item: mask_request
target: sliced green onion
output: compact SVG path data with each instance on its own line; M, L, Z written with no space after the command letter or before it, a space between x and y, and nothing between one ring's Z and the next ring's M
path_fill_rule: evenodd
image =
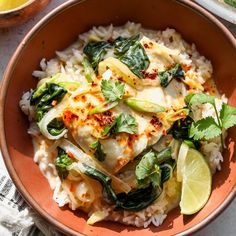
M82 62L83 68L84 66L85 76L86 78L88 83L90 83L95 80L96 76L94 71L90 63L86 57L85 56Z
M142 112L156 113L160 112L164 112L165 110L165 108L155 103L149 101L136 99L137 98L129 98L127 99L123 102L131 108L137 111Z
M116 102L104 102L101 104L92 109L89 113L90 114L102 113L111 109L118 105L118 101L114 101Z

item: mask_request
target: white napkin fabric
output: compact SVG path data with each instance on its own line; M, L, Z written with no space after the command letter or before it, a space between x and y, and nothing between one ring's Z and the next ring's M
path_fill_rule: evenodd
M64 235L57 231L50 225L33 211L25 202L18 192L17 192L16 188L13 183L8 174L2 159L2 155L0 153L0 236L60 236Z

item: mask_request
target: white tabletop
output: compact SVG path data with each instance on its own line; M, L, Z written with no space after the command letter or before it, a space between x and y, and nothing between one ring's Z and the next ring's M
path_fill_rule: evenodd
M0 78L2 78L3 73L8 62L10 58L17 46L21 40L31 27L39 21L43 16L49 12L54 8L64 2L66 0L52 0L46 9L34 18L28 22L20 26L14 28L8 29L0 29ZM215 220L199 232L194 234L196 236L223 236L221 235L228 236L232 236L236 235L236 198L223 213ZM224 21L223 23L227 25L227 26L233 33L236 38L236 25L231 24ZM1 159L0 162L1 164Z

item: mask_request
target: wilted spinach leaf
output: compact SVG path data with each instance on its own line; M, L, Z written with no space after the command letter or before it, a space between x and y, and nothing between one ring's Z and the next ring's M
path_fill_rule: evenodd
M65 129L64 123L63 122L61 118L57 118L53 119L48 125L47 128L49 133L53 136L57 136L62 133Z
M99 181L102 185L106 193L108 200L110 200L112 202L116 201L117 198L115 193L112 188L111 183L112 179L101 172L92 167L89 166L83 163L83 168L84 166L85 170L84 174L88 175L90 177Z
M137 41L133 43L133 44L125 54L121 55L118 59L122 62L127 65L130 70L137 76L140 78L144 78L144 73L143 73L149 66L150 62L148 57L143 47L139 41Z
M173 81L171 80L175 78L178 79L182 79L180 80L184 79L184 72L180 64L176 64L176 65L168 70L162 72L158 72L159 80L160 78L160 83L162 87L167 87L170 82Z
M31 97L30 101L30 105L34 105L36 108L36 121L38 122L43 118L44 114L50 110L53 106L53 101L56 101L54 102L59 103L63 98L67 92L67 90L60 86L56 84L52 83L46 83L45 86L41 87L39 90L35 90Z
M175 121L171 129L170 128L170 133L172 134L175 139L183 141L186 140L191 141L195 146L197 150L200 146L200 142L198 141L193 140L193 138L190 138L190 129L191 125L194 121L193 120L190 116L187 116L186 118Z
M168 181L176 166L176 161L173 159L171 159L165 162L160 166L162 175L161 176L161 182L162 184L167 181Z
M61 180L63 180L68 176L69 172L67 169L67 167L71 165L73 162L74 161L70 158L69 157L65 151L59 147L57 148L58 150L58 155L55 161L55 165L58 175L59 176Z
M94 155L96 159L100 161L104 161L106 156L106 155L103 150L103 148L99 140L97 140L97 141L91 144L90 147L90 148L95 149L95 151Z
M135 42L139 40L140 36L139 34L137 35L135 35L128 38L121 37L121 36L119 37L114 41L115 55L120 56L121 56L127 52L132 45L134 45Z
M128 193L129 194L123 193L121 193L117 195L117 199L116 203L115 210L122 210L139 211L146 208L147 207L154 201L155 201L160 194L161 194L162 190L161 188L154 188L151 183L147 188L140 189L134 190Z
M99 63L103 58L107 52L107 49L111 48L111 44L108 42L102 41L98 41L100 42L90 42L85 46L83 51L86 56L87 56L90 63L94 70L97 71L97 68Z

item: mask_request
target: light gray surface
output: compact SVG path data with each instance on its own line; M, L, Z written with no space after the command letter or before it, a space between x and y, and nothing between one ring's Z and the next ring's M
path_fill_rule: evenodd
M28 22L20 26L10 29L4 29L0 30L0 78L2 78L3 73L10 58L20 41L33 25L35 25L43 16L49 12L54 8L64 2L66 0L52 0L52 1L45 10L35 17ZM197 236L231 236L236 235L236 198L231 204L219 217L206 227L194 235ZM226 22L224 22L227 26L234 34L236 37L236 26Z

